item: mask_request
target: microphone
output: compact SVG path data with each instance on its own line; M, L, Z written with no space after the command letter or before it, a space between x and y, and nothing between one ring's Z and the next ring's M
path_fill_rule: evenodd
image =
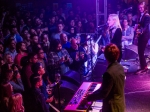
M128 8L123 10L123 13L125 11L132 10L134 8L130 7Z
M106 24L99 25L98 28L100 28L108 25L108 23L104 23Z

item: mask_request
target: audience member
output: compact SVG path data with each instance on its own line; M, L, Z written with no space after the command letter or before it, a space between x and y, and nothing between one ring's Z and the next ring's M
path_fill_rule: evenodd
M122 33L122 47L125 48L125 46L132 45L134 34L134 30L130 25L129 27L128 21L125 17L123 20Z
M22 67L20 63L22 58L22 57L27 56L27 51L26 44L23 42L19 42L21 43L17 43L16 48L16 50L18 53L15 58L14 63L18 65L21 70Z
M62 46L60 40L55 40L53 44L54 44L54 48L52 52L49 53L48 58L48 62L50 69L51 67L53 68L57 71L56 72L58 71L62 74L64 74L69 71L69 66L72 62L72 59L69 54L67 50L62 48Z
M70 66L71 69L76 71L79 72L79 73L84 75L85 73L85 69L84 62L88 61L87 60L87 56L83 48L83 47L80 46L80 48L77 44L77 40L76 39L72 39L71 42L71 48L69 49L69 53L71 57L73 60L73 62Z
M67 50L71 47L71 44L68 40L68 38L66 34L64 33L63 32L60 36L60 39L62 47L63 48Z
M63 33L67 34L68 36L68 33L63 30L64 28L64 24L60 22L60 23L57 24L57 32L53 34L52 35L52 39L60 39L60 34Z
M17 54L16 47L16 43L14 39L10 39L8 42L8 48L6 48L5 53L5 54L9 54L8 53L12 56L13 61L14 60Z

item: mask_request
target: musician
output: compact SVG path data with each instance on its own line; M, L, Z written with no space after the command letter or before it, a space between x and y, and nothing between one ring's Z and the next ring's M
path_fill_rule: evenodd
M138 7L140 14L140 15L138 19L139 27L140 28L136 30L136 34L139 36L137 36L138 40L138 52L140 64L141 69L137 72L137 74L145 72L148 70L146 62L144 55L144 52L150 36L150 16L147 12L146 7L145 9L146 5L145 2L140 2L142 3L139 3Z
M110 44L105 47L105 49L104 54L106 59L108 63L108 66L106 71L103 75L103 82L101 88L94 92L88 95L87 96L87 100L90 101L99 100L103 100L103 103L102 112L125 112L125 104L124 89L125 75L124 70L122 66L122 65L117 62L118 59L120 54L120 50L118 48L115 44Z
M120 23L119 18L117 14L110 14L108 18L108 21L107 22L109 27L109 31L110 35L111 43L115 44L119 49L120 50L120 54L118 60L118 62L120 62L122 57L122 44L121 46L122 40L122 29Z

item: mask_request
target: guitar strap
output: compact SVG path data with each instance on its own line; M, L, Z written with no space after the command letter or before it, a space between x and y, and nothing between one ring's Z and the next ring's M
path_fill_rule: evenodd
M138 22L140 25L140 27L142 23L145 18L145 15L149 14L146 12L148 11L145 11L141 19L140 20L140 16Z

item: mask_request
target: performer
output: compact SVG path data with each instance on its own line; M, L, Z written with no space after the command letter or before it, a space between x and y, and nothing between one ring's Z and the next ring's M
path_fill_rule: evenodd
M122 57L122 44L121 46L122 40L122 29L120 23L119 18L117 14L110 14L108 18L108 21L107 22L109 27L111 43L113 43L118 47L120 51L120 55L118 59L118 62L120 62Z
M137 26L139 26L137 30L136 31L137 36L138 40L138 52L140 64L141 69L137 72L137 74L145 72L148 70L146 62L144 55L144 52L150 36L150 15L148 14L146 8L145 10L146 5L145 2L140 2L142 3L139 3L138 7L140 14L138 21L139 25Z
M109 64L106 71L103 75L103 82L101 88L94 92L88 95L87 96L87 100L90 101L99 100L103 100L103 103L102 112L125 112L125 102L124 89L125 75L124 70L122 66L122 65L117 62L118 58L119 58L120 52L118 48L115 44L110 44L106 46L104 53L105 57Z

